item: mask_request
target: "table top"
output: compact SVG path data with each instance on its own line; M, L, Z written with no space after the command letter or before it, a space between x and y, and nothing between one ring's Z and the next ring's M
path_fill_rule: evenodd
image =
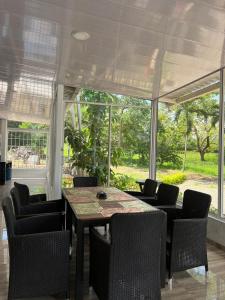
M103 187L99 186L97 187L84 187L63 189L64 196L67 200L76 216L80 220L98 220L110 218L113 214L118 213L140 212L144 212L156 210L157 209L148 204L116 188L112 187ZM103 191L107 193L107 199L103 200L97 199L96 195L98 191Z

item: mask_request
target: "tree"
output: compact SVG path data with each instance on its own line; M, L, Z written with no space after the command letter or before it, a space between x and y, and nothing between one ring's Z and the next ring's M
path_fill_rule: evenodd
M192 112L190 103L184 103L180 105L179 105L176 110L175 113L175 120L177 123L179 119L183 118L183 120L185 124L185 135L184 152L184 156L182 170L183 171L185 170L186 158L187 150L187 146L188 138L192 131L193 125L193 114Z
M199 151L201 161L205 161L205 154L210 148L212 144L215 140L217 134L215 130L217 124L219 120L219 107L218 98L216 93L212 93L201 97L196 100L193 109L194 117L193 130L196 138L196 142L198 153Z
M187 149L187 139L192 132L195 139L197 150L199 152L201 161L205 161L205 155L210 148L214 142L217 135L216 130L216 126L219 120L219 112L218 93L210 93L193 100L193 101L182 104L177 108L176 113L176 121L183 115L183 120L186 124L185 139L185 152Z
M163 103L160 103L159 110L158 125L157 148L157 163L161 166L166 165L175 168L180 167L182 162L180 155L179 157L179 152L181 148L182 133L177 126L175 119L175 115L173 110L167 105Z
M124 163L126 162L133 163L133 159L135 156L135 162L140 166L144 166L148 163L149 159L150 131L150 107L146 105L146 109L140 107L140 110L137 105L137 107L123 107L123 112L121 115L121 108L114 111L118 118L113 120L113 145L116 145L116 140L118 147L122 148L124 155ZM143 103L139 104L139 106Z
M69 120L66 122L65 133L65 139L69 144L73 150L72 161L72 166L77 168L77 172L86 172L90 175L98 176L100 183L106 183L108 175L108 134L109 112L109 107L105 105L87 105L81 105L82 119L82 123L81 130L75 130ZM82 90L81 95L82 101L87 102L97 102L95 103L103 102L105 103L114 101L115 96L107 93L89 90ZM117 149L112 150L112 158L111 160L112 164L116 165L119 155Z

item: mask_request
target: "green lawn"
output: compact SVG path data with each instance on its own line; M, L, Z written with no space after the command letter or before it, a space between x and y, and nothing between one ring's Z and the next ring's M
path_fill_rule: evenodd
M217 176L218 174L218 154L216 153L207 153L205 156L205 161L200 161L200 156L198 152L190 151L187 152L186 160L185 173L188 175L194 174L210 176ZM113 168L114 173L118 173L125 174L135 179L139 178L143 179L148 177L148 168L143 168L131 166L118 166L117 168ZM157 173L160 178L160 174L168 173L173 172L173 173L181 171L181 167L180 169L175 169L171 170L168 166L168 168L164 167L162 168L158 167L157 169ZM183 157L182 153L180 156Z
M199 152L189 151L187 153L186 161L185 172L188 176L196 174L201 175L210 176L218 176L218 153L207 153L205 156L205 161L202 161L201 162ZM118 173L125 174L135 179L139 178L143 179L148 177L148 168L137 167L132 164L127 165L125 161L124 165L122 165L117 167L113 167L113 172ZM176 169L171 170L170 167L165 167L160 168L159 166L157 169L158 178L161 174L173 172L180 172L182 168ZM64 146L64 156L67 157L68 155L68 146L66 143ZM138 161L136 156L131 158L131 162ZM183 158L183 154L179 155Z
M217 176L218 174L218 154L216 153L207 153L205 156L205 161L202 161L201 162L199 153L191 151L188 151L187 154L185 171L187 171L199 174L203 174L209 176Z
M138 179L145 179L149 177L149 173L148 168L142 168L126 166L117 166L119 167L114 167L113 170L115 173L119 173L127 175L130 177L134 178L135 180Z

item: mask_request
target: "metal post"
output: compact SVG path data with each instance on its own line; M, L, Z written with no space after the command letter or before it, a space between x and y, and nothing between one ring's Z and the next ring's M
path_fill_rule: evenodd
M6 162L7 160L8 141L8 123L6 119L2 119L1 121L0 119L1 123L1 160L2 162Z
M112 119L112 107L110 104L109 109L109 119L108 136L108 175L107 186L110 186L110 178L111 162L111 143L112 127L112 123L111 125Z
M154 100L153 102L152 100L151 117L151 132L150 141L149 166L149 178L154 179L156 178L156 167L157 149L157 136L158 118L158 100Z
M61 84L59 84L57 90L57 95L53 106L53 110L51 124L51 140L49 158L49 180L50 184L49 199L61 199L61 181L62 177L63 157L64 133L64 112L65 108L63 99L64 95L64 86Z
M224 71L222 68L220 71L220 95L219 116L219 154L218 175L218 214L221 218L223 214L223 194L224 194L223 190L224 180L223 176L224 172L224 99Z
M78 127L79 131L81 131L82 121L81 105L80 102L80 93L79 93L76 98L77 106L77 111L78 123Z

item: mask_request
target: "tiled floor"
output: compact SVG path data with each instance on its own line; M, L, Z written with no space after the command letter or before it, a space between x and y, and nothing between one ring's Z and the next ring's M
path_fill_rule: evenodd
M173 280L173 290L169 289L168 285L162 291L162 300L225 300L225 252L211 245L208 245L209 271L207 277L205 275L204 268L198 268L176 274ZM8 269L9 263L7 239L3 214L0 210L0 300L7 300L8 276ZM39 192L45 190L45 181L37 180L39 181L30 180L26 180L32 192ZM5 186L0 186L0 200L9 193L9 191L11 184L9 183ZM87 285L86 284L85 293L85 300L98 300L94 293L89 294ZM74 274L74 261L72 258L71 265L71 290L73 290ZM85 277L88 278L88 259L85 262ZM55 298L47 297L42 299L53 299ZM85 254L87 258L88 258L88 250ZM71 294L71 300L73 295ZM123 300L129 300L128 298Z

